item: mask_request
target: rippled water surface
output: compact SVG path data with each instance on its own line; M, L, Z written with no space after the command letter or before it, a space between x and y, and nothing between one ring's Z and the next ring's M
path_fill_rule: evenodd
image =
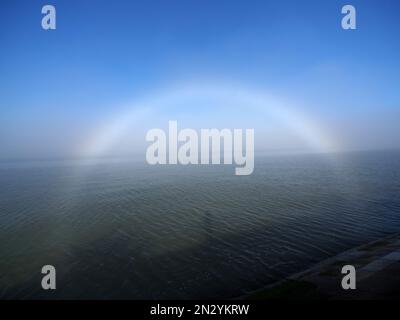
M233 166L149 166L143 163L124 160L92 163L56 162L0 163L0 298L202 298L235 297L263 286L354 246L400 230L400 152L365 152L336 155L311 155L256 157L255 172L250 176L235 176ZM57 290L51 292L40 290L41 267L48 263L57 268Z

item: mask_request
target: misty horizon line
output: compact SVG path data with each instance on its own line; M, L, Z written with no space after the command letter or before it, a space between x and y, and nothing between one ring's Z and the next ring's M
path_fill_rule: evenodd
M131 153L129 154L122 154L90 156L74 156L70 155L68 156L26 157L8 157L0 158L0 163L21 162L47 162L70 161L106 161L127 160L146 163L146 158L144 153ZM255 156L260 157L273 157L286 156L284 157L307 155L335 155L356 153L391 152L400 152L400 147L395 147L391 148L366 148L328 151L287 149L283 150L279 149L275 149L260 151L254 151ZM178 163L177 165L186 166L191 166L189 165L183 165ZM219 153L223 156L223 152Z

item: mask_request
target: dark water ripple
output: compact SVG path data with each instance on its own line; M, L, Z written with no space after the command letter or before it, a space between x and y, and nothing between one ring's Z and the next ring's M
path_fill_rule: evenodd
M269 157L257 159L255 173L247 178L234 176L232 167L219 166L193 167L152 167L127 161L122 161L88 166L66 163L40 165L22 164L0 164L0 296L4 298L201 298L234 297L261 287L353 246L400 230L400 152L366 152L328 156L309 155L285 157ZM40 290L41 266L51 264L57 267L58 289L51 293Z

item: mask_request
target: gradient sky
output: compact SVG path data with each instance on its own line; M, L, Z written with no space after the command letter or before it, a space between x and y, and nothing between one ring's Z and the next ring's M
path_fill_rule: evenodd
M173 84L202 83L232 83L272 95L290 103L313 117L339 141L344 150L400 148L400 40L400 2L395 0L329 1L174 0L124 1L64 1L2 0L0 4L0 159L22 158L71 157L76 155L76 146L92 135L111 118L122 112L130 102L154 95ZM46 4L54 4L57 11L57 30L44 32L41 27L41 7ZM341 6L351 4L357 8L357 30L342 30L341 25ZM193 103L184 111L189 114L198 112L201 107ZM213 118L213 109L204 108L203 118ZM147 119L148 129L155 126ZM165 119L172 118L175 114L166 114ZM271 148L279 148L280 138L277 143ZM221 120L221 128L228 126ZM246 124L251 124L251 115Z

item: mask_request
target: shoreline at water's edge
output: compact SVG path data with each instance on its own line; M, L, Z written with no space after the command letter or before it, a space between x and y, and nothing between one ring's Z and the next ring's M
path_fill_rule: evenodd
M393 233L386 236L344 251L343 252L319 262L306 269L288 276L283 279L265 286L261 288L235 298L239 300L278 299L316 299L343 298L347 299L352 297L342 295L340 291L341 287L341 280L344 274L341 274L341 266L347 264L354 265L361 274L356 277L361 280L371 279L377 276L380 270L370 267L382 261L387 261L387 256L396 254L396 259L391 260L386 265L395 266L400 272L400 233ZM388 278L393 270L387 270ZM380 279L386 275L381 273L379 275Z

